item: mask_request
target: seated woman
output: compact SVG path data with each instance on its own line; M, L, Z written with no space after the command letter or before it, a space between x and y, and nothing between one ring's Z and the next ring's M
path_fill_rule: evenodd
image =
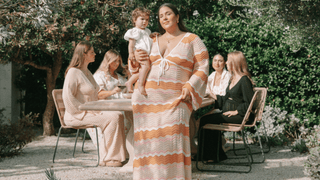
M93 76L98 85L99 85L100 89L98 93L99 99L123 99L122 92L125 90L118 87L118 85L124 85L127 80L125 77L128 72L125 66L123 65L121 55L116 51L111 49L105 53L104 58L99 67ZM124 131L126 136L133 121L133 116L132 112L125 111L127 112L120 111L124 116ZM96 145L95 132L95 128L87 128L88 132L92 138L92 142ZM100 129L98 129L99 140L102 140L102 134Z
M212 62L212 66L215 71L211 73L208 79L206 90L206 96L212 97L213 98L215 94L216 95L224 96L226 93L226 89L229 83L231 76L230 72L225 69L226 62L223 56L219 54L218 54L214 56ZM213 110L217 110L219 109L215 109Z
M228 69L231 73L231 77L230 82L227 87L225 96L222 96L213 94L212 97L216 100L215 104L215 108L219 108L223 112L211 114L204 116L200 119L200 123L199 128L200 128L207 124L234 123L240 124L241 123L249 105L254 94L253 89L254 84L251 78L251 75L248 70L246 59L242 52L238 51L228 54L228 59L226 63ZM206 137L204 140L204 144L202 144L202 138L200 133L199 136L199 144L200 148L203 148L203 161L217 161L217 156L219 156L219 161L227 159L227 157L221 146L219 146L219 155L217 152L218 139L220 131L205 130ZM253 121L254 116L253 114L249 117L249 121ZM198 154L201 161L201 149Z
M113 166L117 167L122 166L122 162L126 160L126 156L124 128L124 117L120 111L105 111L101 112L93 111L82 111L78 109L80 105L90 101L97 101L100 88L94 79L92 74L87 68L89 63L94 62L95 58L95 54L93 46L87 41L82 41L76 47L72 59L65 73L65 81L63 87L63 99L65 107L65 113L64 120L66 125L71 126L78 126L91 124L95 125L101 129L103 135L99 144L100 161L99 166ZM91 138L95 138L95 134Z

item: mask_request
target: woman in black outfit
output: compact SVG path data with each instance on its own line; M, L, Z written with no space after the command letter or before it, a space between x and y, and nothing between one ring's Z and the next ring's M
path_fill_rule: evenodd
M228 70L232 75L228 86L227 87L225 96L213 95L213 98L216 99L215 104L215 108L218 108L222 110L222 113L210 114L201 118L199 128L200 128L207 124L234 123L241 124L244 116L247 110L253 96L253 86L254 84L251 78L251 74L249 73L247 64L246 59L242 52L238 51L227 54L229 55L226 63ZM217 162L217 153L218 137L220 137L220 143L221 141L221 136L219 136L220 131L205 130L205 135L204 144L202 144L202 139L201 134L198 135L199 137L200 154L199 159L200 161L202 148L203 148L203 161L212 161ZM220 144L219 149L219 161L227 159L227 157ZM249 122L254 120L254 116L253 114L249 116Z

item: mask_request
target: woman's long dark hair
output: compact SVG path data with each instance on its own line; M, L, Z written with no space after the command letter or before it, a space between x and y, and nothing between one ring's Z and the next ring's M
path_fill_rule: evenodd
M175 15L179 15L179 19L178 26L181 31L186 32L190 32L185 26L183 22L182 18L178 10L175 5L174 5L170 3L167 3L163 4L159 7L158 12L158 22L159 32L160 34L164 34L166 32L162 27L160 23L159 12L162 7L167 7L171 9L174 13Z

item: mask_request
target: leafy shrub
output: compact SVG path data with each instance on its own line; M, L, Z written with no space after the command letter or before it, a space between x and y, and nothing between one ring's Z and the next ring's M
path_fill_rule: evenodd
M320 147L320 126L317 125L316 124L310 134L306 137L306 143L309 148Z
M319 179L320 177L320 170L319 172L320 164L320 126L316 125L309 135L306 138L306 144L310 149L310 153L304 165L304 173L310 177L311 177L315 179Z
M297 138L293 144L292 149L292 151L297 151L301 153L304 153L309 151L309 149L306 145L306 141L304 139L300 138L298 140Z
M34 121L38 116L40 114L34 114L30 113L26 115L22 115L24 116L16 123L5 123L4 121L3 110L4 109L0 110L0 157L12 156L18 154L26 144L32 141L32 140L35 136L35 132L33 131Z
M236 50L244 52L248 62L249 68L257 87L268 87L268 92L266 104L288 111L286 112L293 115L302 122L307 129L320 123L320 111L317 110L320 108L320 85L319 81L320 71L319 67L320 63L319 59L320 55L320 45L316 46L305 44L301 45L301 49L293 50L287 40L290 33L290 29L286 29L259 18L252 20L245 20L238 18L232 19L218 11L211 17L199 16L186 21L187 27L201 38L205 44L209 52L211 58L218 53L228 53Z
M296 139L293 145L292 150L302 152L306 152L308 148L306 147L306 143L301 139L306 137L306 135L310 132L304 127L304 123L302 122L296 117L292 114L290 115L285 111L281 111L281 109L276 107L272 107L268 105L266 105L262 117L262 122L260 126L256 132L251 135L254 141L257 142L257 138L258 134L261 136L262 142L266 142L266 138L267 136L269 145L273 146L286 145L290 145L292 140Z
M304 173L310 177L312 177L314 179L320 179L320 174L319 170L320 166L320 146L313 148L310 150L310 154L307 159L304 165Z

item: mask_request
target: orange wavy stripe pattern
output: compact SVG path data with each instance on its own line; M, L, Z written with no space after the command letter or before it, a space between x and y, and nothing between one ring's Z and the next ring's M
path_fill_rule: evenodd
M186 166L191 165L191 158L189 157L185 157L184 154L172 154L174 155L158 156L146 157L138 159L135 160L133 164L134 169L135 168L147 165L154 164L168 164L184 162L185 167Z
M168 135L171 136L175 134L180 134L182 131L184 136L189 136L189 128L187 127L183 124L177 124L172 126L171 126L154 130L151 130L136 132L134 136L134 140L137 141L148 139L163 137L168 136Z

